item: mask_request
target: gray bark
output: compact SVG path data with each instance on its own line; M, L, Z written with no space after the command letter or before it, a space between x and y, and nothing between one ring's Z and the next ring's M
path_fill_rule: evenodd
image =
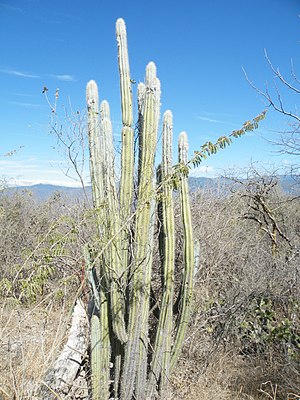
M83 398L87 396L87 383L81 376L79 380L81 384L83 383L85 387L77 388L83 393L83 397L74 395L74 382L80 373L83 360L86 355L89 339L88 318L83 304L81 300L77 300L76 304L73 311L72 320L67 342L54 364L47 372L35 397L38 400L51 400L77 398Z

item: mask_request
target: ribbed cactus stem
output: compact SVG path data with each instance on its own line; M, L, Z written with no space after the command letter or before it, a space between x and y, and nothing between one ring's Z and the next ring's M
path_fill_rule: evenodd
M140 335L141 339L139 343L139 355L137 367L135 395L138 398L143 399L147 381L147 372L148 364L147 364L149 348L149 339L148 335L149 325L148 318L149 320L149 308L151 284L151 268L148 268L145 272L145 305L143 309L143 314L141 320L141 333ZM146 265L152 265L154 241L154 230L156 219L156 198L153 196L150 207L150 225L148 235L149 250L147 254L148 259L146 261ZM139 83L137 96L138 98L138 110L139 114L138 119L138 127L140 134L143 128L144 108L145 94L146 88L144 83ZM139 161L141 158L143 148L142 139L143 135L139 134ZM154 178L153 187L153 191L156 185L156 181ZM141 171L140 166L140 161L139 162L139 172ZM138 177L138 182L140 182L140 177Z
M166 111L163 118L163 142L162 161L158 171L158 184L155 180L155 158L160 107L160 82L156 75L156 66L152 61L147 65L145 83L138 84L138 134L139 152L137 165L138 173L136 196L133 198L135 159L132 101L132 82L130 75L126 28L123 18L116 21L122 117L121 177L118 186L115 175L113 134L108 102L103 101L99 109L98 89L94 80L88 83L86 91L88 114L90 169L94 207L97 214L98 233L94 247L99 250L92 261L87 246L84 251L93 307L91 315L91 364L92 400L108 400L115 397L124 400L144 400L156 397L167 398L169 377L181 350L189 316L193 284L193 273L197 271L198 250L194 251L190 207L188 195L187 160L187 136L183 132L179 138L179 163L183 166L178 185L179 190L184 241L184 270L182 280L176 331L173 326L174 269L175 261L175 229L173 199L174 172L172 166L172 112ZM160 223L159 246L162 274L161 299L156 299L156 288L151 286L156 220ZM149 335L150 321L157 316L155 338ZM110 361L114 368L110 373ZM150 315L150 303L153 308Z
M128 330L129 340L126 347L121 392L121 396L122 400L131 400L133 395L137 366L137 362L139 358L139 343L141 339L142 317L147 311L147 289L145 283L145 279L151 269L148 254L150 250L149 243L149 232L151 217L151 202L154 195L153 187L154 163L156 149L158 122L157 103L160 102L160 93L155 64L151 62L146 69L146 87L143 120L140 135L142 135L142 156L140 162L140 178L138 192L135 233L135 255L134 260L132 290L130 299L129 320Z
M118 203L116 185L115 179L114 164L114 153L113 138L112 125L110 117L110 111L109 104L106 100L102 100L100 107L100 127L102 139L102 143L103 147L102 151L105 150L104 156L104 163L103 167L104 173L104 180L106 200L112 202L108 206L112 206L115 212L117 212L119 207Z
M174 276L175 250L175 229L174 218L173 195L173 187L170 178L172 171L172 139L173 119L171 111L167 110L164 114L163 119L163 158L161 166L161 179L162 193L161 208L162 212L160 249L163 271L163 286L161 307L150 370L147 392L148 397L151 399L159 381L160 389L162 398L165 398L166 390L168 385L171 351L171 338L173 310Z
M188 177L186 174L181 174L180 179L179 187L181 211L183 227L184 247L184 267L181 298L180 315L178 326L171 355L171 361L170 370L173 369L178 358L182 347L189 318L193 287L194 261L195 254L194 253L194 245L192 229L191 213L189 200ZM186 165L188 157L188 141L186 132L182 132L179 137L178 143L179 163Z
M127 39L126 26L124 20L121 18L119 18L116 23L116 33L118 48L118 58L119 66L120 82L122 114L122 121L124 126L132 126L133 121L132 108L132 95L129 64L128 50Z
M151 62L147 65L146 72L146 80L144 88L144 99L142 103L142 92L143 88L141 85L139 90L141 101L141 107L144 107L144 111L142 115L142 119L141 123L139 127L139 178L141 175L141 171L145 170L145 164L149 163L148 156L149 158L149 152L144 152L145 148L147 148L149 139L151 140L152 135L149 132L157 130L157 125L153 126L145 124L146 114L146 99L153 102L155 98L155 105L149 108L149 104L147 104L148 109L147 114L147 120L154 120L158 121L159 117L160 95L160 82L156 75L156 68L155 63ZM142 194L143 190L139 183L139 193ZM151 109L151 117L149 114L149 109ZM144 140L148 141L145 144Z
M90 324L91 324L91 355L92 387L93 399L102 400L106 400L109 396L109 381L110 373L109 369L110 355L110 340L109 331L107 294L105 290L105 283L102 277L100 282L95 283L96 271L95 264L92 267L88 248L84 247L84 255L88 277L91 286L93 307ZM90 155L90 166L93 198L94 206L96 210L98 221L97 225L99 234L103 237L104 232L105 209L104 174L105 153L101 152L104 143L100 128L98 87L95 81L91 81L87 84L86 95L88 110L89 143ZM104 277L105 272L103 267L104 261L104 256L98 260L100 263L98 276Z
M126 27L124 20L121 18L116 21L116 33L118 48L118 58L120 81L121 104L122 114L122 121L123 125L122 132L121 172L120 187L120 215L123 228L121 234L121 251L120 255L124 271L127 272L129 253L129 245L130 229L128 220L132 211L133 188L134 166L134 131L132 127L133 122L132 101L132 94L129 63ZM121 285L125 285L127 280L127 273L123 273Z
M188 160L188 150L189 146L188 145L188 141L186 132L183 131L179 136L178 143L178 157L179 163L183 164L187 164Z
M98 150L103 146L100 142L99 108L99 102L98 89L97 85L95 81L92 80L88 82L86 89L86 98L88 110L88 124L90 156L90 165L91 177L93 200L95 208L99 211L101 207L104 198L103 181L103 158Z
M129 63L126 28L124 20L120 18L116 23L116 33L118 48L118 57L120 81L121 102L123 130L122 131L122 149L120 195L120 202L121 212L127 217L131 210L133 183L134 161L134 133L132 127L133 122L132 103L132 94Z
M103 377L102 368L101 366L102 362L101 358L103 358L102 349L102 344L101 325L99 316L97 310L93 310L90 322L91 328L91 359L92 381L92 389L93 399L104 399L108 397L102 397L102 392L103 388L101 384L101 377ZM108 390L108 381L104 387Z
M111 308L113 329L118 339L124 344L127 340L127 336L124 319L125 301L124 295L125 287L122 286L121 280L124 270L120 256L121 243L120 245L120 223L119 210L116 186L114 170L114 158L113 141L112 126L110 116L109 105L107 101L101 102L100 114L101 118L100 127L103 138L103 150L105 155L104 180L104 186L107 204L110 215L108 221L106 234L111 243L107 252L107 261L108 267L106 270L110 285Z
M146 91L145 84L143 82L139 82L137 90L138 108L139 113L142 114L143 112L144 107L144 103L145 89Z
M143 127L143 120L145 96L146 89L144 83L140 82L138 85L137 93L138 107L138 121L137 126L139 134L138 141L139 150L138 155L138 183L140 180L141 163L143 146L142 139L143 139L141 134Z
M148 357L150 349L149 342L149 317L150 299L151 287L152 269L148 268L145 272L145 303L141 320L141 330L139 346L139 356L137 368L135 395L137 399L143 399L145 396L147 384L148 361ZM154 232L156 224L156 199L154 196L151 201L150 210L150 225L148 235L149 250L147 256L148 258L145 263L147 265L152 265L153 260L154 242ZM154 179L153 188L156 188L156 179Z
M109 397L109 389L110 371L109 367L110 363L110 341L108 319L108 304L103 282L96 282L96 277L95 268L91 263L88 246L84 246L84 257L87 274L87 278L90 284L91 290L92 307L90 324L91 326L91 350L90 348L91 357L92 389L93 399L102 400L107 400Z

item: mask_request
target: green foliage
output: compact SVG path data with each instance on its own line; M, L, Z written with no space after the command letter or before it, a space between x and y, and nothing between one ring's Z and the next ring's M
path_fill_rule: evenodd
M297 356L295 351L300 349L300 330L298 324L298 318L296 321L294 316L299 314L299 303L294 301L289 301L288 308L288 313L283 312L273 299L264 297L259 297L254 299L249 306L249 308L244 320L241 324L240 328L242 337L246 347L248 349L255 345L254 349L260 348L260 352L268 346L282 346L288 350L288 355ZM298 356L300 361L300 355L298 350Z
M219 137L215 143L207 142L202 145L200 150L194 152L194 157L190 160L188 164L189 166L198 167L207 157L217 153L219 150L224 149L231 144L233 140L242 136L248 132L251 132L259 127L259 122L265 118L266 114L266 110L265 110L257 116L252 120L246 121L243 125L241 129L233 131L229 136L223 136Z
M31 266L31 271L26 270L26 271L20 273L18 281L19 287L18 289L20 293L19 296L19 300L29 302L35 302L38 296L42 296L44 291L44 287L51 278L54 272L54 268L47 264L41 265L33 263Z

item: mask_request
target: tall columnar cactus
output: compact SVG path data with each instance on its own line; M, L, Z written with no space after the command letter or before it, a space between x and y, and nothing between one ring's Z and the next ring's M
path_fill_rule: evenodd
M91 80L87 86L88 123L89 129L90 165L94 206L98 228L98 242L92 246L85 248L87 275L91 289L91 369L93 400L104 400L114 397L122 400L166 398L170 374L181 351L189 315L193 283L194 252L187 177L184 173L175 174L172 167L172 112L166 111L163 117L163 156L157 174L155 170L155 161L160 111L160 83L157 77L155 64L151 62L147 65L145 84L138 84L138 133L139 147L137 165L137 182L134 182L135 171L131 81L130 77L125 22L120 18L116 25L119 59L122 123L121 177L118 186L114 171L113 135L108 103L103 100L99 109L97 84ZM178 180L184 240L184 269L180 290L179 313L174 324L173 314L175 291L174 279L175 259L175 231L173 197L173 181ZM160 300L155 298L153 284L154 280L152 266L155 259L156 219L160 228L159 240L162 284ZM187 136L182 132L179 141L179 164L187 164ZM137 187L135 197L133 187Z

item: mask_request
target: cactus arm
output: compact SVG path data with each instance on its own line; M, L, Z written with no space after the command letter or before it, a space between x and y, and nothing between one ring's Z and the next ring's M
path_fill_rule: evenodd
M113 330L121 343L125 343L127 339L124 317L124 295L125 287L122 286L122 275L124 271L121 261L120 254L120 247L121 249L119 230L120 232L120 221L117 194L114 171L114 157L113 144L112 125L110 119L110 115L109 106L107 101L102 101L100 110L101 122L100 126L103 137L103 151L105 155L104 181L105 191L109 213L110 213L107 226L107 234L109 239L113 240L107 251L108 255L106 270L110 283L111 314Z
M147 301L144 300L148 296L145 284L145 278L151 271L151 265L147 265L149 248L148 235L150 225L151 209L151 200L154 196L152 183L154 172L154 162L157 138L158 116L157 110L160 99L160 86L156 77L156 68L153 62L148 64L146 71L146 85L143 122L140 134L143 135L143 153L141 166L137 205L135 229L136 234L135 239L135 264L134 264L132 288L130 298L129 322L128 329L129 340L126 347L121 389L121 396L122 400L131 400L133 395L137 365L137 361L139 358L139 344L141 333L141 318L147 311Z
M93 398L99 400L105 400L109 398L109 381L110 344L108 314L108 304L107 297L102 281L98 288L95 281L96 277L95 267L91 265L89 250L87 246L84 247L84 257L87 268L87 277L91 287L93 309L90 322L91 326L91 356L92 388ZM103 235L103 224L105 213L104 209L105 203L104 185L103 176L104 157L100 150L103 145L100 129L98 89L97 85L93 80L87 84L86 95L88 110L88 123L91 177L93 201L97 214L97 223L99 234ZM104 257L101 257L100 275L103 275L103 267Z
M122 119L123 125L131 127L133 122L132 107L132 95L130 75L128 51L127 40L126 28L124 20L121 18L119 18L116 23L116 32L118 48L118 56L120 79L121 100L122 112Z
M122 117L123 128L122 131L122 143L121 166L120 198L120 208L125 218L130 214L132 202L133 188L134 162L134 132L132 128L133 121L132 104L132 95L130 75L128 52L126 28L124 20L120 18L116 23L116 32L118 48L118 57L120 80L121 101Z
M174 279L175 247L175 230L173 200L173 185L169 178L172 173L172 113L169 111L165 111L163 121L163 158L161 168L161 174L162 198L161 202L162 216L161 226L162 238L160 242L160 251L163 267L163 293L160 313L155 340L151 365L150 367L149 380L147 391L147 396L151 399L159 381L160 387L160 395L164 398L169 376L169 372L171 349L171 340L173 307Z
M91 357L92 389L93 399L102 400L108 400L109 396L109 389L110 371L109 367L110 363L110 348L111 346L109 333L108 314L108 304L106 294L104 290L104 286L102 282L96 284L95 269L91 263L88 246L84 246L83 250L88 282L90 283L91 290L92 307L90 321L91 329Z
M103 207L104 196L103 181L103 159L99 150L102 147L100 134L99 113L99 102L98 89L97 85L95 81L92 80L88 82L86 89L86 98L88 110L88 125L90 157L90 165L92 189L93 200L94 206L98 212L101 212L101 208Z
M125 270L127 272L129 257L129 232L128 219L132 210L133 189L134 167L134 131L132 127L133 122L132 101L132 94L128 52L126 28L124 20L120 18L116 23L116 33L118 48L118 58L120 81L122 120L123 127L122 132L121 170L120 189L120 212L122 223L124 227L121 235L122 251L122 263ZM125 284L127 280L127 274L123 274L123 284Z
M139 345L139 352L137 364L136 386L135 391L135 396L142 399L144 396L147 378L147 371L148 349L149 342L148 333L149 328L148 315L149 306L145 305L141 319L141 331ZM151 200L150 221L150 225L148 234L149 250L147 254L148 260L146 261L146 265L152 265L154 238L155 213L156 202L154 196ZM139 83L137 96L138 100L138 130L141 134L143 127L144 109L145 83ZM151 286L151 270L149 267L145 274L145 285L144 285L146 292ZM143 151L143 147L142 143L143 135L139 134L139 166L138 171L140 174L140 162L142 158ZM147 292L145 299L145 304L150 298ZM155 186L155 182L153 182L153 190ZM140 177L138 175L138 182L140 181Z
M137 370L135 396L140 399L144 398L147 381L148 358L149 346L149 338L148 334L149 328L149 321L148 323L150 304L151 280L151 273L152 269L148 268L145 273L145 305L143 311L141 327L141 332L139 346L139 356ZM148 260L146 260L146 265L152 265L154 244L154 231L156 219L156 198L153 196L151 200L150 211L150 225L148 235L149 250L147 254ZM144 100L146 87L144 83L139 83L138 86L138 126L139 132L142 132L144 116ZM143 135L139 134L139 166L138 171L140 175L142 158L143 152ZM156 186L156 178L153 181L153 191ZM140 176L138 176L138 182L140 182ZM158 92L160 89L158 86L157 88Z
M161 325L161 337L164 337L165 343L161 343L162 349L161 375L160 390L161 398L165 398L167 388L169 381L169 375L171 351L172 324L173 312L174 282L175 246L175 227L174 216L173 193L173 185L169 178L172 173L172 155L173 119L171 111L166 111L164 115L163 134L163 154L162 173L163 195L162 203L163 219L163 234L164 236L163 251L164 256L163 261L163 272L164 276L163 287L163 295L161 307L161 316L159 322L159 328ZM158 343L157 353L160 353Z
M108 237L112 239L112 242L108 249L108 264L109 262L108 276L110 276L110 300L112 328L118 340L113 339L114 357L113 364L114 362L114 392L118 394L118 389L121 364L121 353L122 343L127 340L127 335L125 330L124 313L124 292L125 290L124 283L121 278L124 270L120 257L120 240L119 236L120 222L117 199L117 195L114 172L114 157L113 146L112 127L110 117L109 106L107 102L101 102L101 126L104 138L104 150L106 154L106 167L105 171L106 181L106 191L110 213L109 222L107 227L108 233Z
M152 269L148 268L145 273L145 305L144 305L141 323L141 331L139 345L139 356L137 368L136 385L135 394L136 398L140 399L144 398L147 381L148 358L149 346L149 314L150 304L151 282L151 275ZM156 198L153 197L151 201L150 210L150 225L148 234L149 248L147 256L149 258L145 261L146 265L152 265L153 260L154 242L154 231L156 219L156 214L155 210L156 206ZM155 187L156 183L154 180L153 184L153 188Z
M171 359L170 370L172 371L178 358L183 345L184 337L187 327L190 311L192 297L194 268L195 259L191 215L189 197L188 178L185 174L181 174L179 185L180 199L184 239L184 256L185 266L183 275L182 292L179 321L177 330L171 355ZM187 155L188 147L187 136L185 132L182 132L179 137L178 147L179 157L179 164L187 164Z
M143 128L143 124L144 116L143 117L144 111L145 91L146 90L145 85L144 83L140 82L138 85L137 95L138 99L138 125L137 123L138 132L141 132ZM140 175L143 152L142 150L143 148L143 139L142 135L139 134L138 143L139 148L138 157L138 184L140 181Z

